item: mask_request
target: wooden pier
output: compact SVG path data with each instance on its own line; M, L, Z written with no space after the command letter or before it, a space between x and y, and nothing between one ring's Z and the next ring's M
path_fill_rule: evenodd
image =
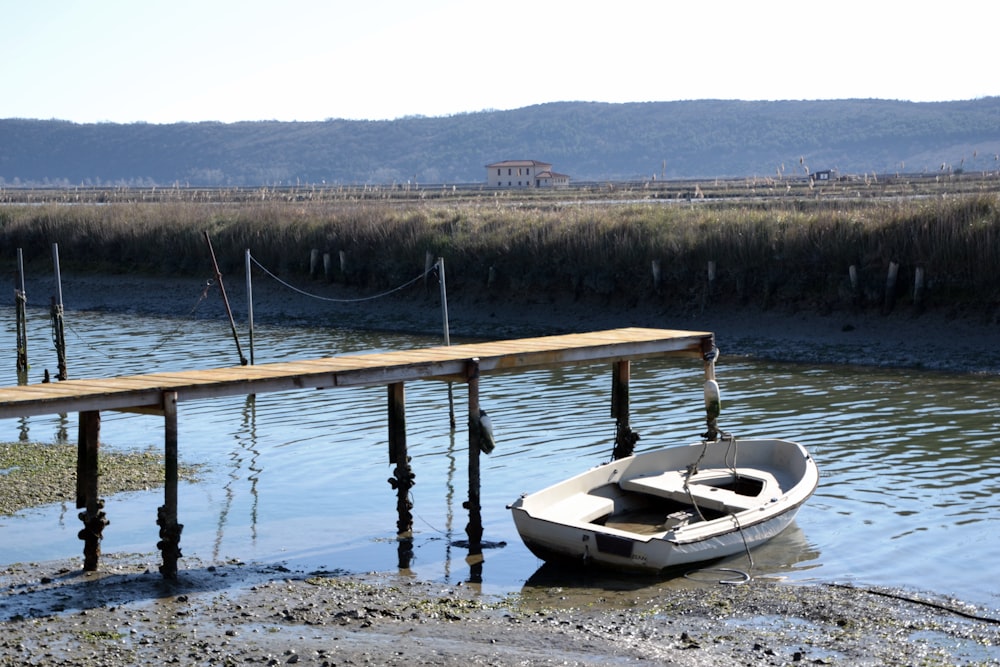
M482 528L479 499L479 454L481 450L479 383L480 375L538 367L609 362L612 366L611 414L618 424L614 457L630 456L636 438L629 426L629 363L635 359L678 356L703 360L707 379L713 379L715 350L713 333L641 328L626 328L596 332L426 348L202 370L168 372L95 379L80 379L0 388L0 418L79 412L77 504L84 527L79 536L84 540L84 570L97 570L103 527L107 524L98 484L100 412L110 410L163 416L165 432L165 504L159 508L157 522L160 527L161 572L165 578L176 578L182 525L178 523L178 402L297 389L321 389L381 385L387 387L389 461L396 466L394 471L399 513L398 534L405 539L412 529L408 496L413 477L406 448L404 383L415 380L441 380L468 385L469 463L469 524L467 528L471 553L481 553Z

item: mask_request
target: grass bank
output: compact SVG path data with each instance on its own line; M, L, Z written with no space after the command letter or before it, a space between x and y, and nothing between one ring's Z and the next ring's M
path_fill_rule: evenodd
M51 271L52 243L58 243L62 267L77 271L163 275L211 275L211 264L203 235L208 232L223 273L242 273L246 248L262 264L283 277L327 279L374 291L397 285L423 272L427 256L445 258L449 290L483 291L501 299L605 298L629 305L652 301L665 306L696 306L706 302L818 310L890 308L897 304L961 309L994 317L1000 298L1000 274L990 268L1000 266L1000 201L992 193L855 199L760 198L686 201L581 199L566 201L469 194L444 201L413 198L389 201L275 199L10 205L0 208L0 243L6 251L0 262L13 268L16 248L21 248L30 271Z

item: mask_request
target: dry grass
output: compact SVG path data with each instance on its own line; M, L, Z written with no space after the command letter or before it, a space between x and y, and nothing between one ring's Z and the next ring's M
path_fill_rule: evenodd
M236 198L232 200L10 205L0 208L0 238L10 264L21 247L31 270L50 270L52 243L58 243L63 267L81 271L201 275L211 270L203 233L208 232L224 273L241 272L245 248L272 271L291 277L307 276L311 249L347 258L346 271L330 277L370 290L397 285L423 270L426 253L446 258L450 287L489 289L515 297L540 290L559 295L615 297L630 302L653 298L666 303L695 304L705 297L707 262L714 261L719 269L712 298L770 305L781 302L822 309L882 303L889 262L900 266L900 297L905 300L917 266L926 271L928 292L940 303L995 307L1000 297L1000 276L992 267L1000 266L1000 205L995 194L854 199L783 197L665 203L654 198L614 204L601 197L557 201L553 196L516 198L511 193L469 194L430 199L418 197L392 201L342 198ZM654 286L651 269L653 260L662 266L662 283ZM852 264L861 278L856 290L847 277Z

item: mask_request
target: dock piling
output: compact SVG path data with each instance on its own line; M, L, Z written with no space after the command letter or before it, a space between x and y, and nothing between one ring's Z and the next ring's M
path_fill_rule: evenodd
M615 460L631 456L634 452L635 443L639 440L639 435L630 428L630 399L629 394L630 372L630 360L621 360L613 363L612 415L616 420L616 436L613 456Z
M104 527L109 523L103 510L104 502L99 496L99 451L100 411L80 411L79 416L77 478L77 508L85 510L78 515L85 527L78 532L78 537L84 541L84 571L97 571L101 552L100 547Z
M469 453L468 466L469 488L468 500L464 505L469 513L469 522L466 529L469 542L469 552L473 555L481 555L483 529L481 513L480 480L480 439L479 416L480 412L479 393L479 379L480 371L478 358L473 358L466 363L466 374L468 390L468 415Z
M405 397L404 383L398 382L387 385L388 401L388 421L389 463L395 466L392 477L388 478L388 483L397 493L397 533L399 568L408 569L413 555L413 518L412 513L413 505L410 495L415 476L410 465L411 458L408 454L406 438Z
M164 579L177 579L177 561L182 556L179 545L183 525L178 523L178 449L177 392L168 391L163 393L162 404L165 427L165 476L164 505L158 508L157 524L160 528L160 540L157 545L162 555L162 564L159 569Z

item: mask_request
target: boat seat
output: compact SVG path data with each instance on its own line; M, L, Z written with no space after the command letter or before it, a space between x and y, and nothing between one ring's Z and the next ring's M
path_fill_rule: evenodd
M576 522L589 523L611 514L614 509L614 503L612 499L585 493L576 493L545 508L541 514L546 519L560 523L571 523Z
M687 504L693 500L700 507L721 512L737 512L753 508L777 495L779 488L777 481L772 474L756 470L737 470L739 476L763 482L763 487L756 496L743 495L727 489L717 487L711 484L732 480L732 473L729 469L699 471L689 482L688 490L684 488L686 471L669 471L620 480L619 485L623 490L649 494Z

